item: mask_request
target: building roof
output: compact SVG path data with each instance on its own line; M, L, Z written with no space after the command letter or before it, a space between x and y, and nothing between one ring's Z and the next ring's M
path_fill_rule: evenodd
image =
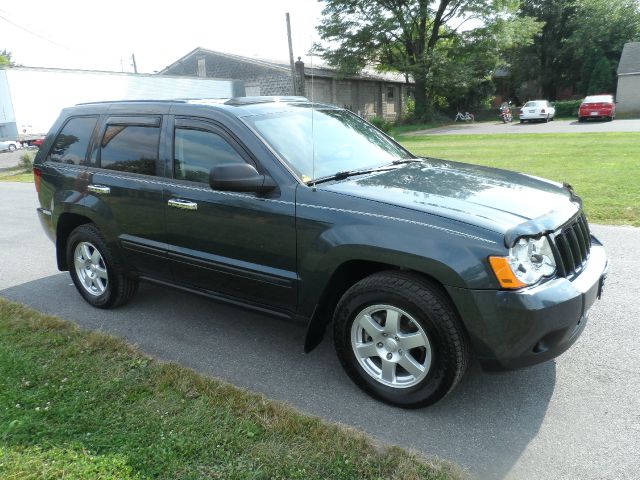
M640 42L629 42L624 45L617 71L618 75L640 74Z
M209 54L223 57L234 60L288 73L291 72L290 63L285 60L278 60L249 57L206 49L201 47L198 47L193 50L170 65L158 72L158 74L165 74L175 66L186 61L194 56L205 55ZM365 69L358 74L345 76L346 79L357 79L383 81L394 83L406 83L405 75L395 72L380 72L373 69ZM338 76L337 70L324 63L318 58L314 58L313 63L313 67L305 63L305 76L309 77L313 76L334 78Z

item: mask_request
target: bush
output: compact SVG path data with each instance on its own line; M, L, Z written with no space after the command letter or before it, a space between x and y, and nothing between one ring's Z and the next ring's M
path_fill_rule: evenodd
M20 169L26 172L31 172L33 168L33 164L34 154L31 152L26 151L28 152L25 152L21 155L19 165L18 165Z
M551 102L556 110L555 117L575 117L578 115L578 111L579 107L582 102L581 100L571 100L567 101L563 101Z
M387 121L383 118L377 116L370 119L369 122L379 129L386 133L388 133L391 129L393 125L391 122Z

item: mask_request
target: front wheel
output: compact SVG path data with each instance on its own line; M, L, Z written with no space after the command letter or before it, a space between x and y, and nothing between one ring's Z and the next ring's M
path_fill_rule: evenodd
M96 307L105 309L114 307L124 304L133 296L137 289L137 280L126 275L124 271L97 228L92 224L86 224L78 227L71 232L67 241L67 263L73 281L78 291L87 302Z
M404 408L417 408L435 403L455 387L465 371L469 356L467 341L458 316L445 293L437 286L415 274L403 272L382 272L368 277L351 287L340 300L334 315L334 341L337 354L347 373L355 383L370 395L383 401Z
M8 149L8 150L12 152L16 150L16 146L13 144L9 144Z

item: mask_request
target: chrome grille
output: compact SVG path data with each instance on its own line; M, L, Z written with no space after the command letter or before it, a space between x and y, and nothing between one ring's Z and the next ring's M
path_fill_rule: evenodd
M556 252L556 258L558 273L564 277L570 277L580 272L586 264L589 256L591 244L591 238L588 224L585 216L581 213L579 216L573 219L553 235L552 239Z

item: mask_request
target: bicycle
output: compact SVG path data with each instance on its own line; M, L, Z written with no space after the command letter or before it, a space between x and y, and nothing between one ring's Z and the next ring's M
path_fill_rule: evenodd
M473 122L474 120L474 115L470 113L465 111L464 114L460 112L458 112L454 120L455 123L459 120L466 122L468 121Z

